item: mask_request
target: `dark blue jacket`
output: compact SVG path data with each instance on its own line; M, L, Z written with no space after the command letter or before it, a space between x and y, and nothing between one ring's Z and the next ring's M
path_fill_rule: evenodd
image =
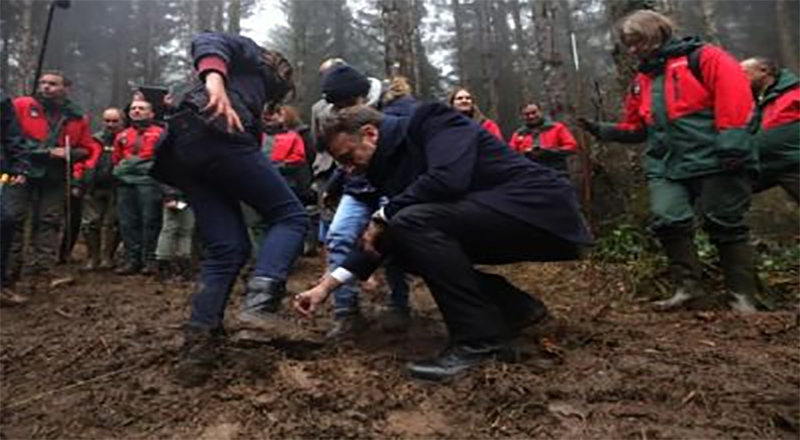
M415 204L445 202L467 199L546 231L576 244L591 244L592 239L580 212L574 187L549 168L533 163L510 149L501 141L474 122L443 104L436 103L420 105L408 121L387 116L382 124L378 147L368 167L367 176L383 195L390 196L390 202L383 210L389 219L404 208Z
M389 115L403 117L410 117L414 112L417 106L417 100L412 96L408 95L396 99L384 105L381 110L384 114Z
M203 79L199 77L181 99L174 114L167 120L169 127L167 134L157 149L151 175L162 182L172 186L181 187L182 181L188 178L190 173L202 170L213 163L221 155L237 154L237 151L250 150L258 151L262 125L260 115L265 104L285 95L285 88L262 57L263 49L249 38L230 34L204 32L193 37L191 51L195 67L205 57L212 56L220 58L225 62L227 94L245 129L244 133L228 134L226 123L221 117L209 122L200 112L208 104L208 96Z

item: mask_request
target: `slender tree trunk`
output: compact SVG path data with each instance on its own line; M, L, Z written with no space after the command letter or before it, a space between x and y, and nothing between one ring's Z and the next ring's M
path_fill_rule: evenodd
M24 93L29 93L29 85L39 79L27 77L25 75L31 75L35 72L36 56L36 49L34 43L33 14L34 0L24 0L22 4L20 45L19 60L20 70L18 68L17 89Z
M461 84L468 84L469 80L465 60L465 38L463 26L464 18L463 5L461 5L459 0L451 0L451 6L454 19L456 50L457 72Z
M414 0L381 0L381 17L384 33L385 63L386 75L390 77L400 75L407 77L417 86L418 76L414 51L415 32L414 25Z
M530 86L531 78L531 68L529 62L531 54L527 47L528 43L525 38L522 21L521 4L519 0L510 0L508 6L514 26L514 42L516 46L514 57L516 64L516 71L521 78L521 92L523 99L531 99L531 94Z
M791 16L789 12L788 4L788 0L778 0L775 2L776 22L778 30L781 60L782 64L787 67L796 72L800 69L800 62L797 51L792 40L794 35L796 35L796 29L791 21Z
M705 40L713 44L719 44L719 33L717 23L717 3L713 0L700 0L700 4L702 12L704 35Z
M214 11L213 30L219 32L224 31L225 5L222 1L217 0L213 2L214 4Z
M228 0L228 33L239 34L241 29L241 9L242 7L241 0Z
M344 0L336 0L334 4L333 39L333 48L332 52L334 56L340 57L344 57L347 51L347 18L345 14L345 10L346 4Z
M547 104L548 111L552 113L559 113L564 110L566 101L566 89L565 72L563 67L564 59L557 46L556 24L559 14L564 13L562 4L557 0L536 0L531 2L534 15L535 32L537 36L538 56L543 76L543 89L545 93L544 100Z
M484 81L487 100L479 105L490 118L496 119L498 114L498 106L499 94L497 88L497 67L494 56L494 36L491 15L492 2L478 1L476 7L478 22L479 48L481 71Z

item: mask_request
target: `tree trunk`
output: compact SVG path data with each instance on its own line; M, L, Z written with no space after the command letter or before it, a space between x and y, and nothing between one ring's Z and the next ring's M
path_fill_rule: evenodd
M214 6L213 25L213 31L220 32L224 31L224 24L225 12L224 3L218 0L213 2Z
M800 69L800 62L797 51L792 41L793 35L796 35L796 30L791 20L787 0L778 0L775 2L776 22L778 30L781 60L781 64L796 72Z
M336 0L334 6L333 37L333 41L332 54L337 57L344 57L347 50L347 19L344 8L347 6L344 0Z
M384 33L385 67L386 76L390 77L401 75L408 78L417 85L418 77L414 52L415 31L414 26L414 0L381 0L380 4L381 10L381 18Z
M490 118L497 118L498 112L497 69L494 57L494 36L491 18L491 12L492 2L478 1L476 5L476 9L478 21L478 41L480 60L481 72L485 89L487 100L479 105ZM475 91L472 91L474 97L476 95Z
M700 4L702 12L704 37L707 42L718 45L719 43L719 33L717 23L717 6L714 0L700 0Z
M197 31L213 30L216 1L204 0L196 0L197 4L196 8L197 16L196 14Z
M456 46L456 69L461 84L467 84L469 81L468 74L465 63L465 36L463 27L464 17L463 7L458 0L451 0L451 6L454 19L455 38Z
M556 24L559 14L563 13L563 5L557 0L536 0L530 2L534 15L535 30L537 37L538 57L543 75L543 88L545 95L542 97L550 113L560 113L566 108L566 86L563 56L558 49L557 44Z
M242 7L241 0L228 0L228 33L239 34L241 29L241 11Z
M524 35L524 31L522 22L521 5L520 0L510 0L508 5L514 26L514 40L516 47L514 58L516 63L516 67L515 71L520 75L521 82L521 86L520 90L523 100L531 99L531 92L530 88L531 80L531 67L529 62L531 54L527 46L527 42Z

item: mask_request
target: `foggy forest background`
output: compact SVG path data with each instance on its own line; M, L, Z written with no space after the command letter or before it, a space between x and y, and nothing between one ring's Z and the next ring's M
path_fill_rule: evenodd
M688 0L278 0L283 17L260 43L281 49L295 65L297 93L294 103L305 117L319 94L318 66L325 58L338 56L378 79L401 73L411 79L418 98L442 100L453 86L465 85L472 91L483 111L499 123L507 139L518 126L518 107L525 99L538 99L550 115L573 126L576 116L605 119L615 117L635 64L613 40L613 24L633 9L648 8L667 14L678 24L682 35L698 35L727 49L737 57L767 56L798 72L800 2L788 0L732 1ZM57 10L44 67L62 70L74 81L73 98L95 117L105 106L125 106L136 84L178 85L188 79L191 71L187 48L192 34L201 30L240 32L243 21L255 14L264 14L265 4L257 0L104 0L73 0L70 10ZM0 85L13 96L29 93L50 2L33 0L3 0L0 6ZM638 159L641 149L595 144L591 149L594 192L592 210L599 225L617 222L621 216L648 211L635 206L644 203ZM574 32L581 70L576 73L570 35Z

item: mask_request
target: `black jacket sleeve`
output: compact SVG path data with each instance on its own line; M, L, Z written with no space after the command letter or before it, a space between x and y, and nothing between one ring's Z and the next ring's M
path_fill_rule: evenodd
M427 104L416 112L409 126L408 135L412 143L408 148L421 148L426 162L426 169L404 191L392 198L384 210L385 215L390 218L403 208L414 204L440 202L458 199L468 192L477 158L480 127L476 124L443 104Z
M2 146L2 153L0 156L2 159L2 172L6 172L17 175L21 174L25 176L30 168L30 163L29 150L25 145L21 131L16 116L16 112L10 98L6 96L4 92L0 89L0 118L2 118L0 129L0 143Z
M257 44L252 40L246 37L224 33L204 32L194 36L191 45L191 53L194 65L197 67L199 61L203 58L209 56L215 56L221 58L230 70L234 66L238 69L256 69L260 67L263 62L260 55L261 50Z

